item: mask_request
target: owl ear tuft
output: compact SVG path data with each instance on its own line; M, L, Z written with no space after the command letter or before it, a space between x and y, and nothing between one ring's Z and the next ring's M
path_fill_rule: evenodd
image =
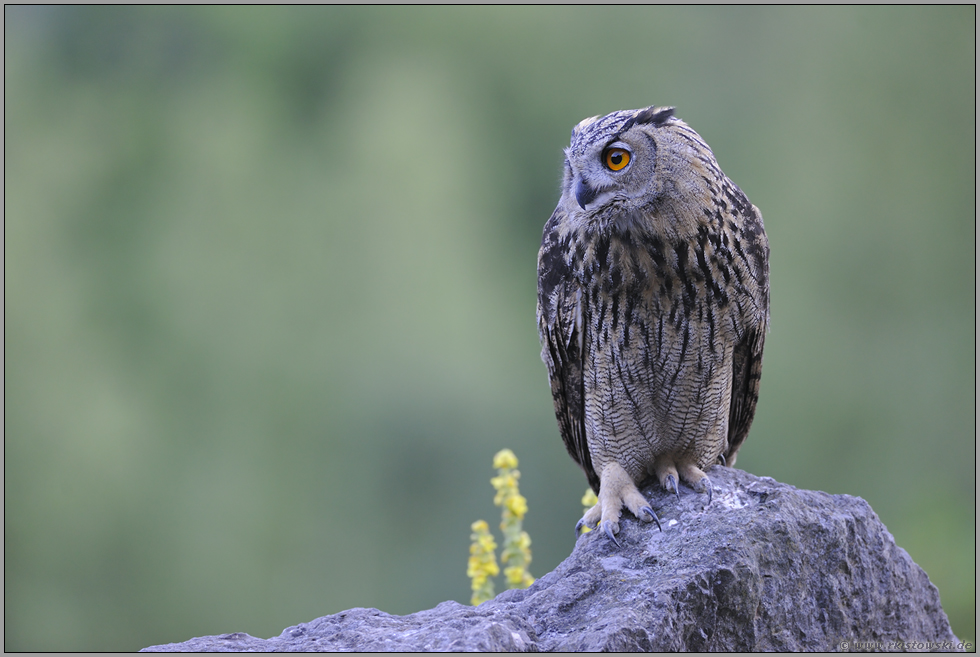
M640 111L625 122L614 137L614 140L634 126L643 124L655 127L659 127L665 124L674 114L674 107L660 107L652 106Z
M650 107L638 113L634 120L634 124L649 124L657 127L665 124L668 120L674 116L675 107Z

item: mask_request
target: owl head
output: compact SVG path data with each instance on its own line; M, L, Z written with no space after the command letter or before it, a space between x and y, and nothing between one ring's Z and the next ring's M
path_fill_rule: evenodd
M710 149L699 136L682 121L674 116L674 108L652 106L644 109L619 111L600 117L585 119L573 128L570 146L565 149L564 177L562 187L562 203L567 214L581 221L596 222L623 220L639 213L649 215L653 208L675 207L675 214L687 215L699 199L706 198L705 179L715 179L719 170Z

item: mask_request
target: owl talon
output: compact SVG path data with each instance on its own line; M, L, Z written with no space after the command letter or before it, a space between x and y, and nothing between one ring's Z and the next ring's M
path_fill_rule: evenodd
M679 491L678 484L676 478L672 474L668 474L664 486L668 493L673 491L679 500Z
M602 528L605 533L618 547L622 547L621 543L617 539L614 532L619 530L617 525L614 531L613 528L616 524L609 521L603 521L601 524Z
M701 493L707 493L708 499L705 508L710 505L713 497L713 488L711 480L707 475L703 475L694 485L696 492Z
M642 518L647 522L656 522L658 528L662 533L662 528L658 517L650 506L645 506L640 509L641 513L645 514L649 518Z

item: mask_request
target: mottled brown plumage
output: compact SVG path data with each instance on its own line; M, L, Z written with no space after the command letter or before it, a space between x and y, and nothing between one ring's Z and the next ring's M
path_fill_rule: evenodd
M646 521L658 520L636 486L653 474L666 489L678 492L678 478L711 495L711 484L702 469L716 463L731 465L750 428L757 402L769 305L768 246L760 212L722 172L707 144L668 108L652 107L583 120L574 130L566 155L561 200L545 228L538 260L538 320L544 360L548 368L560 432L571 456L584 470L600 501L578 524L600 525L614 541L622 506Z

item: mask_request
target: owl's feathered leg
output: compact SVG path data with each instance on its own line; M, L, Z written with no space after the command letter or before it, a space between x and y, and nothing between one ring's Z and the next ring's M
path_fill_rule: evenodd
M600 487L597 504L588 510L576 526L577 533L583 526L595 527L599 526L618 546L620 542L614 537L619 531L619 522L622 507L626 507L638 518L646 522L656 522L658 528L662 530L659 519L626 471L616 462L606 464L600 475Z

